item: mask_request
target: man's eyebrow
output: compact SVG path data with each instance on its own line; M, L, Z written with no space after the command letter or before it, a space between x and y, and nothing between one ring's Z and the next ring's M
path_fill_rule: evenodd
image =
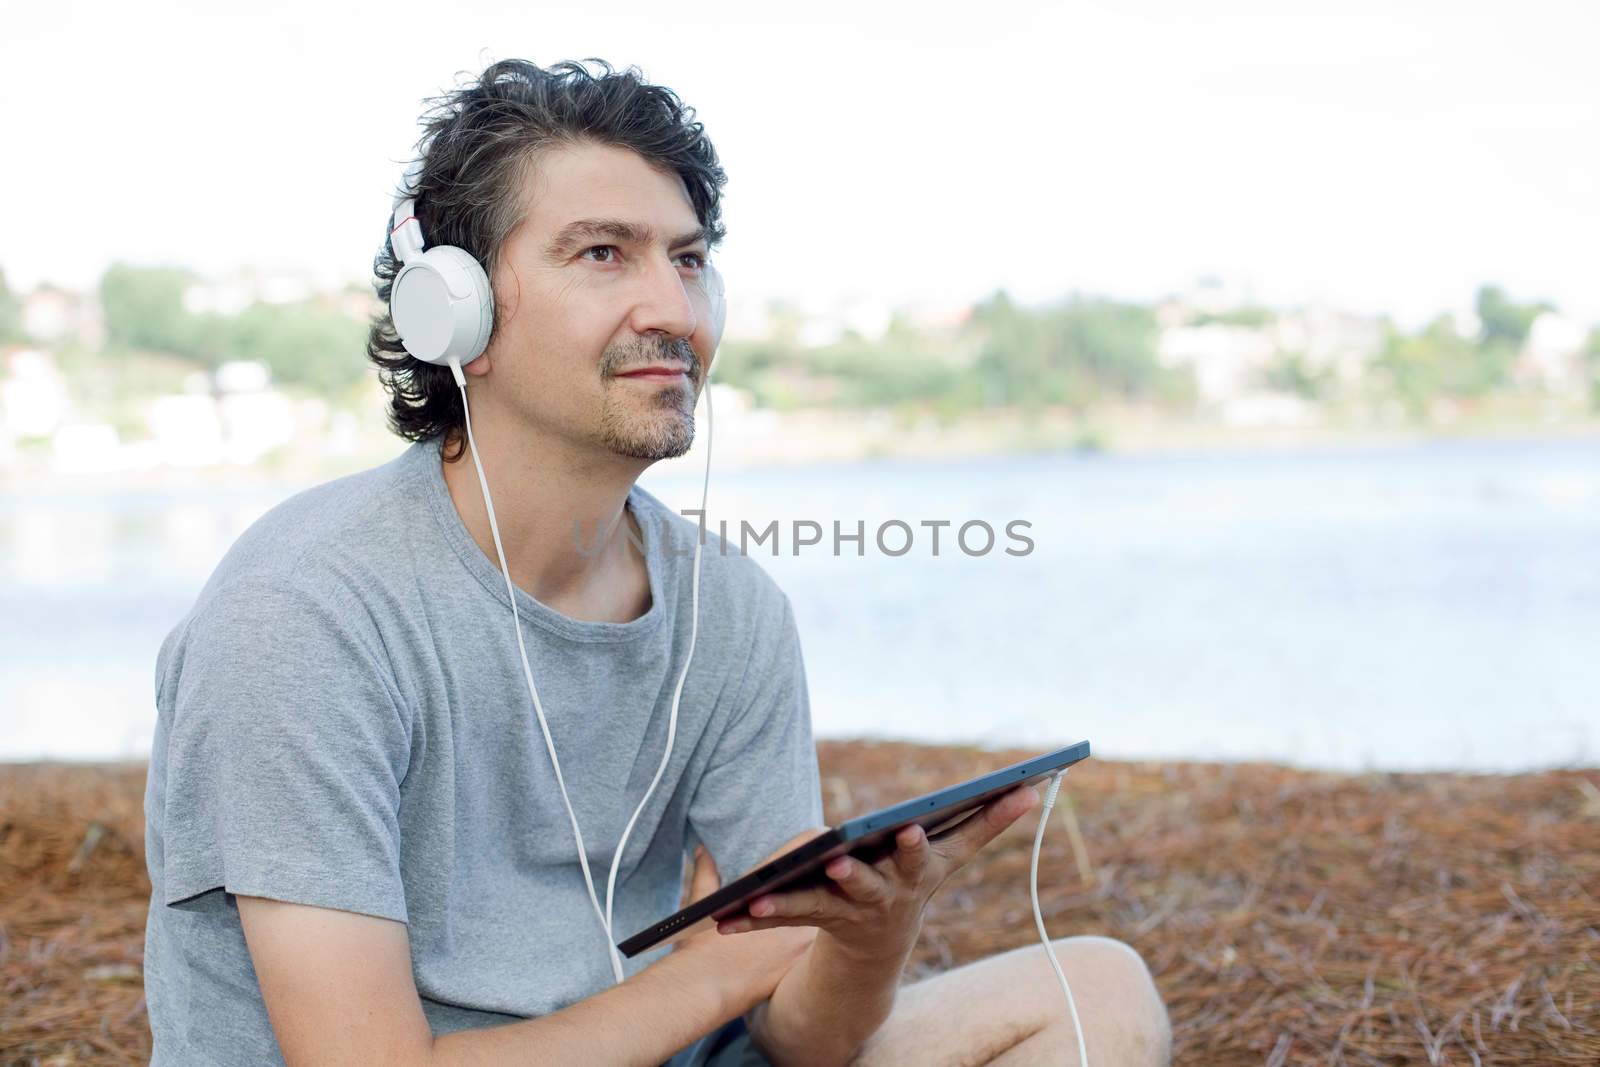
M615 218L585 218L569 223L561 229L546 247L546 253L552 258L560 258L584 241L606 238L634 244L650 244L655 238L655 231L649 226ZM681 248L705 239L707 229L702 226L672 239L668 249Z

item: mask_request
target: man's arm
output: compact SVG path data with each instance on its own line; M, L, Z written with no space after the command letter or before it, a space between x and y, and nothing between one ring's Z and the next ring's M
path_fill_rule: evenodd
M747 1012L744 1019L753 1039L776 1067L848 1065L865 1041L890 1018L905 959L883 960L865 964L851 959L825 930L820 932L808 951L783 978L770 998Z
M415 985L406 925L397 921L351 912L240 895L236 898L247 943L278 1044L289 1067L384 1064L408 1067L593 1063L654 1067L737 1015L742 1004L718 977L713 958L674 952L617 985L559 1011L535 1019L432 1037Z

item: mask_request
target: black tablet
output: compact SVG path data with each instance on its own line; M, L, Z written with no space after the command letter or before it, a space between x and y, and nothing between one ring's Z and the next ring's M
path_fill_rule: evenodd
M897 832L914 822L922 825L932 841L949 832L988 802L1021 784L1032 784L1089 756L1089 742L1082 741L1070 746L846 822L747 873L690 906L619 943L621 954L631 958L711 914L718 922L744 914L747 903L759 895L781 889L789 891L829 882L823 868L835 857L848 853L870 864L893 851Z

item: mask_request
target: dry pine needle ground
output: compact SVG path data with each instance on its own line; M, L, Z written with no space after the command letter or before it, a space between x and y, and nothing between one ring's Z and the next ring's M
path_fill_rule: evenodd
M1150 965L1172 1014L1177 1064L1600 1064L1600 772L1557 772L1512 776L1316 773L1262 765L1136 764L1090 760L1070 773L1052 819L1040 863L1040 902L1052 937L1102 933L1134 944ZM149 886L143 856L143 765L0 765L0 1064L143 1063L150 1053L140 970ZM1028 867L1035 815L1011 828L932 899L907 981L1036 940L1028 896ZM828 819L831 823L1035 754L893 743L824 742L818 747Z

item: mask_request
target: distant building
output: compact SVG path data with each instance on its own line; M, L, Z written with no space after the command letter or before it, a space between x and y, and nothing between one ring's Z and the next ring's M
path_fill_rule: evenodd
M1219 404L1217 412L1222 422L1228 425L1258 427L1274 426L1299 428L1320 423L1323 417L1315 405L1298 396L1282 392L1257 390L1231 397Z
M1459 339L1476 342L1480 338L1482 330L1482 321L1473 306L1463 304L1446 311L1452 327Z
M725 338L739 340L770 340L787 333L801 347L820 347L834 344L850 330L872 344L882 340L897 317L916 330L942 330L955 328L967 321L973 311L971 302L918 301L900 305L861 294L854 294L827 301L812 301L800 304L787 300L743 300L730 303Z
M1277 356L1278 348L1272 333L1267 329L1212 323L1200 326L1181 326L1163 330L1158 338L1157 354L1160 364L1173 369L1188 368L1193 373L1200 402L1205 405L1215 405L1252 389Z
M969 301L956 302L923 300L898 305L897 311L914 329L938 331L959 329L970 320L974 312L974 305Z
M270 451L293 441L297 431L297 412L288 395L271 388L268 367L256 361L233 361L223 364L209 379L192 381L188 393L156 397L147 408L146 419L161 463L174 466L207 466L221 463L246 465L254 462Z
M1582 354L1587 338L1587 330L1580 322L1555 312L1548 311L1540 314L1533 322L1518 358L1512 368L1512 379L1517 385L1540 388L1559 396L1583 396L1588 390L1587 374Z
M146 423L157 446L156 453L162 465L178 467L210 466L220 462L224 455L224 432L216 401L209 395L202 393L162 395L154 398L146 408Z
M236 464L251 464L268 452L293 440L296 432L296 415L293 404L286 394L270 388L270 371L264 364L254 361L233 361L220 365L214 376L218 394L217 411L222 427L222 457L225 462Z
M821 347L835 343L849 331L853 331L867 341L873 342L882 338L892 320L892 310L885 302L858 295L852 295L826 303L816 302L803 306L798 340L804 347Z
M235 315L257 302L273 304L294 303L309 299L318 292L318 283L308 273L268 272L251 268L246 268L218 278L195 282L185 289L182 298L183 307L192 314L212 312L225 315Z
M103 316L97 295L73 292L53 285L41 284L21 300L22 326L29 337L41 343L71 341L93 348L104 344L105 332Z
M1381 320L1334 309L1321 304L1280 314L1273 328L1274 338L1280 353L1301 353L1308 368L1315 372L1330 372L1341 386L1356 386L1364 379L1367 369L1382 351L1384 336Z
M224 393L248 393L266 389L270 385L271 377L270 370L263 362L252 360L238 360L223 362L212 375L217 391Z
M16 346L3 350L4 379L0 381L0 437L8 441L31 437L43 437L52 434L68 415L71 403L66 383L49 353L29 347Z
M52 436L52 467L58 473L103 473L126 468L120 453L121 443L116 429L109 424L94 422L73 422L61 426Z
M1327 375L1341 387L1357 386L1382 350L1384 335L1381 320L1317 304L1272 313L1244 302L1244 290L1208 278L1184 296L1166 299L1154 309L1159 332L1157 355L1162 366L1191 369L1202 404L1220 411L1223 404L1238 400L1242 419L1293 423L1299 416L1283 405L1268 416L1264 378L1271 367L1293 356L1313 375Z

